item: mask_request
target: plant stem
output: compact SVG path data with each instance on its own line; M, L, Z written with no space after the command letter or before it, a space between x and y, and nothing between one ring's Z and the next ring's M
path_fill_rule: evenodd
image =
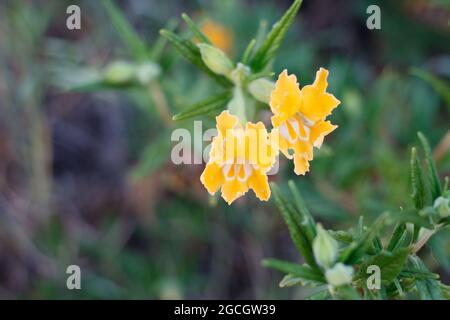
M167 101L165 96L158 82L156 81L151 81L149 85L148 86L148 90L149 94L153 100L157 111L160 116L168 128L172 127L173 124L172 117L169 110Z

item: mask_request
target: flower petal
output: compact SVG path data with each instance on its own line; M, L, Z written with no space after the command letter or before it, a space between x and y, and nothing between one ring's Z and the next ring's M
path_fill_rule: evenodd
M295 75L288 75L287 70L284 70L279 76L274 89L271 94L270 105L272 112L282 118L278 121L283 122L289 117L299 111L301 103L301 93L297 79Z
M233 180L225 182L222 187L222 196L223 198L229 205L235 200L246 193L248 191L248 187L246 183L242 182L241 182L237 179L233 179Z
M311 140L312 140L315 147L320 148L323 142L324 137L336 129L338 126L334 125L329 121L320 121L316 123L311 127Z
M294 172L298 175L305 175L308 171L309 173L309 167L310 167L308 159L306 158L304 154L295 154L294 157Z
M248 183L249 187L253 190L258 199L262 201L266 201L270 198L271 192L268 181L268 179L267 175L263 174L259 171L255 170L253 174L249 177Z
M216 163L211 162L206 165L206 166L200 178L200 180L205 187L211 195L218 191L218 190L225 180L221 169Z
M235 128L238 124L239 123L238 119L239 118L235 116L230 114L228 110L224 110L220 115L216 117L216 123L217 121L216 127L220 134L224 137L226 137L227 131L227 130L231 130Z
M302 88L301 93L302 98L302 102L300 112L310 120L313 121L317 121L323 119L331 113L333 109L337 107L341 102L331 94L326 92L326 89L328 85L327 81L328 73L326 69L321 68L316 75L316 79L312 85L308 85Z

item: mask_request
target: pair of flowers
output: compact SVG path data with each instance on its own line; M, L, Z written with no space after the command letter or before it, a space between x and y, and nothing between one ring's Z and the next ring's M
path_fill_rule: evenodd
M252 189L260 200L267 201L271 195L267 174L275 162L279 150L289 159L293 159L295 167L294 171L298 175L303 175L309 171L309 163L313 158L313 147L321 148L324 137L338 127L325 120L340 103L334 96L326 91L328 84L327 79L329 73L326 69L320 68L312 85L306 85L301 90L295 75L288 75L286 69L280 74L270 95L270 107L273 114L271 120L273 128L269 134L262 122L253 123L247 122L244 127L239 121L238 117L225 111L216 117L218 134L213 138L210 153L210 158L200 179L202 183L210 194L214 194L221 188L223 198L229 204Z

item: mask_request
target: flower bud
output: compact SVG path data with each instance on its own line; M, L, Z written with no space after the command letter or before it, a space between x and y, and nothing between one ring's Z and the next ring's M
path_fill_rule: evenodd
M331 286L336 287L347 284L350 284L352 281L354 271L352 267L350 266L345 265L341 263L337 263L333 268L326 270L325 275L327 281Z
M228 76L233 69L233 64L223 51L211 45L203 43L197 44L197 45L200 50L201 56L203 61L207 66L210 70L217 74Z
M147 61L137 66L136 71L136 78L140 84L144 85L149 83L150 81L154 79L159 75L161 70L160 69L159 65L156 64L150 61Z
M259 101L264 103L269 104L271 92L273 91L274 87L274 83L268 80L263 78L260 78L253 81L248 84L248 89L252 96Z
M106 83L114 85L121 85L128 84L134 80L135 72L136 71L135 66L131 63L124 61L115 61L108 65L105 69L103 74L104 80Z
M315 259L318 264L326 269L331 267L335 261L337 257L338 251L338 244L336 240L319 224L317 226L317 234L313 241L313 245L312 246Z
M434 201L433 207L437 210L437 211L440 217L443 218L450 216L450 199L445 198L441 196Z

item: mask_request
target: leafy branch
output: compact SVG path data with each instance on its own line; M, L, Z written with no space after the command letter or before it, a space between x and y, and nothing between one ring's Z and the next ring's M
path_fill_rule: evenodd
M292 201L284 196L277 185L272 183L275 202L288 227L291 237L306 264L297 264L275 259L267 259L262 262L264 266L283 272L285 275L279 286L305 285L314 287L327 285L328 290L324 289L311 297L313 299L393 299L418 297L422 299L442 299L449 296L449 287L439 281L439 275L430 272L417 254L432 236L450 224L450 193L447 185L442 189L428 142L423 133L417 133L424 152L425 168L422 167L422 161L416 149L412 148L410 166L410 181L412 189L411 208L397 212L384 212L369 227L364 224L362 217L354 228L348 230L328 231L315 221L305 205L298 189L292 180L288 183L292 196ZM372 279L370 270L375 266L380 269L380 284L375 288L368 285ZM384 237L385 229L394 223L394 229L389 237Z

